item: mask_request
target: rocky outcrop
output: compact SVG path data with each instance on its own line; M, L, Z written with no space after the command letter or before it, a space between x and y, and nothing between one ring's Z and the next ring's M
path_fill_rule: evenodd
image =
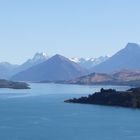
M87 97L83 97L76 99L77 98L67 100L64 102L69 103L73 103L90 104L106 105L108 106L117 106L133 108L140 108L140 88L132 88L126 91L117 91L113 89L103 89L103 88L99 91L101 92L95 92L94 94L90 95Z

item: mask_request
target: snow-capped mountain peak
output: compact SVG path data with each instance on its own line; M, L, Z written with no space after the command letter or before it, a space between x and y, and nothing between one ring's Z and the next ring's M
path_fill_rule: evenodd
M49 58L47 54L42 52L41 53L37 53L32 57L34 58L29 59L17 68L15 72L16 73L23 71L31 67L44 62L45 61Z
M39 53L36 53L33 57L33 58L27 60L25 63L35 64L40 63L47 60L49 58L47 54L43 52Z
M87 68L88 69L95 66L96 65L101 63L105 61L110 57L107 56L102 56L98 58L76 58L78 57L69 58L70 60L76 63L77 63L83 67Z
M40 53L36 53L32 59L29 60L36 62L34 61L44 60L48 59L48 55L46 53L42 52Z
M70 58L68 59L76 63L80 63L83 58L82 58L72 57L74 58Z

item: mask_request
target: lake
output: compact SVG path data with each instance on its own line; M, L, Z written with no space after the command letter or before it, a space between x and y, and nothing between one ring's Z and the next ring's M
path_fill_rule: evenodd
M76 97L85 96L94 92L99 91L102 86L90 86L70 85L48 84L31 84L31 90L22 90L4 89L0 89L0 140L140 140L140 110L136 109L132 109L117 107L111 107L95 105L72 104L64 103L64 100L69 98ZM103 86L106 88L112 88L120 90L125 90L129 88L125 86Z

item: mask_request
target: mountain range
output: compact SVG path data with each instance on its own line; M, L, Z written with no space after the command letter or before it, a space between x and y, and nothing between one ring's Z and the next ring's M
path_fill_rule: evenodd
M140 46L138 44L134 43L128 43L125 48L124 48L115 54L107 60L102 63L101 63L98 65L94 66L91 70L91 72L106 73L110 73L119 71L123 69L127 69L134 70L140 69L140 62L139 64L140 58Z
M0 65L0 79L7 79L12 75L10 74L14 72L14 69L18 68L18 65L14 65L7 62L1 62Z
M64 81L64 83L69 84L73 84L90 85L97 85L95 84L102 85L126 85L139 86L140 84L140 70L135 71L127 70L121 70L121 71L114 73L110 74L100 73L92 73L88 75L73 79L68 81Z
M14 75L31 67L38 64L43 62L45 61L49 58L46 53L36 53L33 57L32 59L28 59L27 61L20 65L14 65L7 62L1 62L0 65L0 79L9 79Z
M115 74L113 77L118 77L116 74L119 71L125 70L132 71L135 73L140 70L140 62L139 64L140 56L140 47L138 44L134 43L128 43L125 47L112 56L111 57L105 56L106 57L92 58L67 58L63 56L58 54L54 56L50 57L45 53L36 53L32 59L29 59L24 63L20 65L13 65L9 63L6 62L0 63L0 78L3 79L9 79L23 81L31 81L35 82L44 81L60 81L74 79L78 77L80 77L84 75L88 75L89 78L94 76L94 80L98 79L98 80L103 78L104 79L112 78L112 76L114 72ZM123 71L123 79L125 72L127 75L127 71ZM131 71L131 75L133 75L134 77L134 75ZM93 74L94 73L96 73L96 76ZM92 74L90 75L91 72Z
M33 66L37 65L46 61L50 58L52 58L47 55L48 54L41 52L43 53L36 53L33 57L33 58L27 60L27 61L20 65L14 65L7 62L4 62L0 63L0 78L3 79L10 79L13 75L17 75L16 74L26 70L32 67ZM107 55L106 57L92 58L84 59L86 58L68 58L69 60L74 62L81 66L82 67L86 69L89 69L98 64L108 59Z
M33 66L30 68L17 74L12 77L12 80L29 81L35 82L46 81L54 81L69 80L73 78L81 76L85 74L86 74L86 70L76 63L63 56L57 54L46 61L37 65Z
M15 69L14 68L14 73L12 73L12 75L20 72L26 70L31 67L39 64L47 60L49 57L46 53L36 53L33 57L32 59L29 59L25 62Z
M102 57L94 58L79 58L75 57L73 58L69 58L70 60L75 62L76 63L77 63L81 66L87 69L89 69L105 61L109 59L109 56L100 56Z

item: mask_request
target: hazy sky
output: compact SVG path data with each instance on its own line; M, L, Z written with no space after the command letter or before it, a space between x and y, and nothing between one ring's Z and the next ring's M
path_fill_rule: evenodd
M0 61L8 61L14 63L21 63L27 59L31 57L37 52L46 52L51 55L58 53L64 55L68 57L97 57L101 55L112 55L117 51L125 46L127 42L135 42L140 43L140 0L0 0Z

